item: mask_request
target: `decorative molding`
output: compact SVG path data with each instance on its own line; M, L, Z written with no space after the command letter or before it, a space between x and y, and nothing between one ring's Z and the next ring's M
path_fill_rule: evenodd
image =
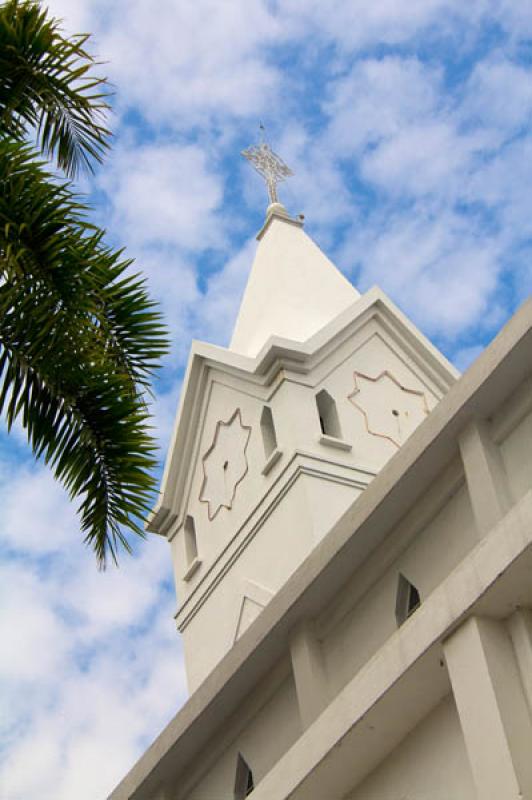
M275 448L270 455L266 461L261 471L262 475L266 476L282 456L282 450Z
M364 418L367 432L372 435L386 439L399 448L410 435L420 421L405 433L401 431L400 424L401 416L408 417L409 410L392 407L402 405L402 402L391 403L390 417L396 417L398 432L376 430L376 424L370 421L372 409L366 408L361 404L360 397L357 403L353 398L361 394L363 390L359 381L367 381L371 384L376 385L380 382L387 379L392 382L395 387L405 394L405 397L418 397L421 404L422 413L427 417L429 410L425 393L419 390L407 388L401 384L389 370L384 370L375 378L355 370L353 374L354 376L355 387L352 393L348 395L348 399L356 409L361 412Z
M270 590L246 578L242 583L243 587L234 634L231 641L231 645L235 643L240 636L253 620L243 628L244 615L245 609L250 603L258 609L254 620L272 598L274 593Z
M273 596L274 592L268 588L250 579L244 579L241 581L243 596L248 597L263 606L266 606Z
M205 570L174 616L178 630L182 633L196 614L260 530L263 525L298 479L304 475L348 486L363 491L375 476L375 473L366 467L342 463L310 452L295 450L270 486L221 552L211 564L205 564ZM336 472L330 471L332 466Z
M188 582L197 571L202 564L202 560L197 557L192 560L192 561L188 566L185 572L182 577L182 581Z
M326 434L321 434L319 438L320 445L321 444L341 450L346 451L352 451L352 445L344 440L343 439Z
M246 456L246 452L252 428L243 424L240 408L237 408L227 422L218 420L212 444L202 458L203 471L204 475L199 498L200 502L207 503L209 520L213 519L222 507L231 509L238 486L248 472L248 464ZM220 450L220 455L217 454L220 436L223 428L231 429L237 419L241 429L237 430L240 440L238 444L242 452L238 452L233 443L230 452ZM206 494L209 482L221 479L223 483L230 482L221 493L225 496L221 499L218 495L214 500ZM241 432L245 432L243 438ZM214 509L212 512L211 504Z

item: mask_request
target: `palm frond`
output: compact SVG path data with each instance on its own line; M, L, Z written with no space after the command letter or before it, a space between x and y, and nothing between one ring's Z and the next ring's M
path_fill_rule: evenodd
M44 458L72 496L79 499L82 527L101 564L110 555L115 559L118 545L128 546L123 527L142 534L136 518L145 515L153 489L154 446L142 393L167 346L160 315L148 297L142 280L125 272L131 263L103 244L103 234L87 221L87 209L65 184L54 182L29 146L7 139L0 141L0 405L10 426L20 418L36 456Z
M105 124L110 92L105 78L94 76L93 70L97 63L84 47L89 37L85 34L67 38L62 35L59 21L48 17L48 12L31 0L9 0L0 7L0 132L22 140L27 135L29 127L35 129L40 150L47 156L56 158L58 165L69 176L73 176L82 168L92 170L94 161L100 162L109 145L110 133Z

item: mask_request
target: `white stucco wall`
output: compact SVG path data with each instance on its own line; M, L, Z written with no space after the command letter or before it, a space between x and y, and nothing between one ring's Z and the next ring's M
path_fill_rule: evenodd
M458 715L452 696L449 696L420 723L373 773L348 796L347 800L478 800L473 783Z
M480 537L458 453L396 528L356 572L316 621L329 696L334 697L371 658L397 629L395 609L399 573L413 583L424 601L478 544ZM188 661L199 666L191 675L191 686L197 685L234 638L242 595L248 580L275 593L349 503L354 489L314 476L302 475L261 525L260 531L251 541L184 631L185 644L195 656ZM454 701L451 696L432 712L351 796L349 800L396 800L399 790L407 800L472 800L476 798ZM317 386L324 387L337 399L342 423L342 436L356 443L370 437L365 451L385 460L390 454L372 447L374 436L356 427L350 406L342 402L355 365L367 369L364 358L377 358L413 388L428 388L380 336L370 336L352 355L333 365ZM257 778L279 757L274 725L287 730L290 741L296 740L300 723L293 683L278 692L264 720L259 713L249 729L254 731L245 752L240 738L242 752ZM501 408L489 434L495 436L499 427L503 432L500 444L501 459L515 501L532 487L532 415L526 414L505 428L509 403ZM205 800L216 797L213 787L234 782L237 741L224 755L190 798ZM293 389L307 405L290 432L294 444L310 425L316 386L310 392L299 384ZM291 385L287 381L279 397L278 413L284 421L291 406ZM314 435L308 445L318 453L328 452ZM357 456L342 451L339 458L346 462ZM247 625L261 612L250 608ZM256 492L264 477L254 476ZM242 497L252 504L252 491ZM219 620L215 631L211 628L214 616ZM259 414L260 402L249 413ZM260 440L253 450L258 457ZM221 536L227 530L220 524ZM309 414L306 424L299 424Z
M384 464L407 438L400 430L404 409L416 418L411 420L411 430L421 423L436 404L441 394L420 365L395 342L376 320L372 320L346 344L326 372L323 365L319 373L324 373L316 387L316 392L324 388L336 399L343 438L354 445L352 457L376 471L380 470ZM416 409L405 409L404 404L414 396L406 389L421 393L415 396ZM396 407L401 411L401 418L392 414Z
M223 731L213 738L211 749L220 753L213 763L207 756L206 763L197 762L192 764L189 771L181 777L181 791L176 787L178 800L233 800L236 768L239 752L251 767L255 784L259 783L261 779L298 737L301 732L293 677L287 676L272 692L271 683L268 679L256 688L256 697L246 700L235 717L228 719ZM253 707L257 708L250 719L246 719L252 711ZM195 781L195 785L189 788L186 783Z
M397 628L395 613L398 579L400 573L416 586L423 601L475 545L478 540L468 494L463 483L452 494L447 501L419 531L415 530L416 516L413 508L410 525L406 524L400 534L403 540L402 552L394 559L390 567L382 574L390 546L388 542L383 543L353 577L350 583L337 598L336 602L322 613L320 626L323 631L323 645L327 674L333 691L338 691ZM360 598L360 588L369 583L370 587ZM349 609L350 597L353 604Z
M532 467L532 413L528 413L509 434L501 444L500 448L503 461L509 480L510 487L514 500L519 500L529 489L531 485Z

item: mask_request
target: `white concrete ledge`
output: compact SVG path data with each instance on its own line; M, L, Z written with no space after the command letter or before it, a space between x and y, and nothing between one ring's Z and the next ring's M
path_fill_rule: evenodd
M352 451L352 445L344 440L340 438L334 437L326 434L322 434L319 438L320 444L330 447L345 451Z
M197 571L202 564L202 560L198 558L194 558L183 575L183 581L189 581L192 577Z
M270 472L274 465L278 462L282 455L282 450L276 448L270 455L262 468L261 473L266 476Z

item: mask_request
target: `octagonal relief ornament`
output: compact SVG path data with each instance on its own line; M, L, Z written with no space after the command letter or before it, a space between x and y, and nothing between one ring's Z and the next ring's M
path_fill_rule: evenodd
M207 503L209 520L213 519L222 507L231 509L238 485L242 481L248 470L246 451L252 428L243 424L240 409L237 408L227 422L218 420L212 443L202 458L204 477L199 498L201 502Z
M368 433L388 439L397 447L401 446L428 414L429 410L425 395L422 391L405 387L387 369L374 378L357 371L354 372L355 390L347 397L351 402L363 415Z

